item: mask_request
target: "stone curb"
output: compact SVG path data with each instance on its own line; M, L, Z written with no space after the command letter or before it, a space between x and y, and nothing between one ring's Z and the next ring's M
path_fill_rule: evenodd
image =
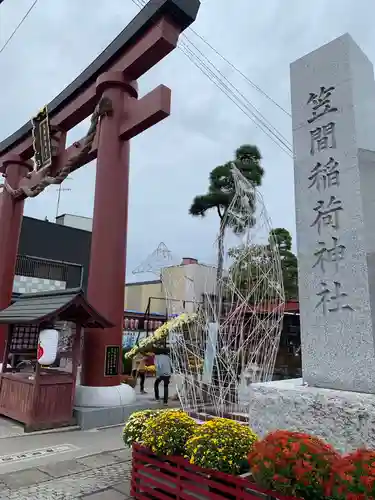
M8 438L13 438L11 439L18 438L31 437L40 435L51 434L68 432L79 431L81 430L79 426L70 426L66 427L63 427L51 429L42 430L38 431L30 432L9 436L6 436L1 439Z

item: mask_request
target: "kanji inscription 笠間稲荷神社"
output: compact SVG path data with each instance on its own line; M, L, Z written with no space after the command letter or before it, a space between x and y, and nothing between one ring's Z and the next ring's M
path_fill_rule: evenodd
M367 131L374 129L375 121L370 105L375 106L375 84L371 63L348 34L342 36L291 64L291 91L294 147L295 155L295 191L299 276L299 284L303 377L308 384L326 388L375 393L374 313L375 295L375 239L371 236L375 231L375 194L367 186L375 184L375 136Z

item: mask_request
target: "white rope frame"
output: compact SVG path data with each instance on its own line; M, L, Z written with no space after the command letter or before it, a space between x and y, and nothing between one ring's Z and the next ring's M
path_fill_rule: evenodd
M178 380L177 390L183 409L192 414L218 416L241 420L246 411L247 401L241 398L240 388L248 383L272 380L282 327L285 301L280 258L276 244L268 239L272 226L259 191L233 166L232 172L235 185L235 195L222 223L225 228L223 250L223 272L214 287L211 280L206 285L203 297L195 297L193 292L188 295L194 299L187 304L180 297L176 297L177 290L186 290L195 283L181 272L179 278L169 279L167 270L162 275L169 313L197 312L197 320L187 326L172 333L170 338L172 363ZM228 249L234 246L238 249L240 257L235 259L228 254ZM252 202L256 206L255 221L253 225ZM236 235L233 228L243 229Z

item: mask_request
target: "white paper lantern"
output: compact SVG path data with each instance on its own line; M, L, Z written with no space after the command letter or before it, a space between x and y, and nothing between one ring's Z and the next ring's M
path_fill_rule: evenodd
M45 329L40 331L39 335L37 355L37 359L39 364L44 365L50 365L54 363L56 359L57 354L58 342L59 334L57 330L53 329Z

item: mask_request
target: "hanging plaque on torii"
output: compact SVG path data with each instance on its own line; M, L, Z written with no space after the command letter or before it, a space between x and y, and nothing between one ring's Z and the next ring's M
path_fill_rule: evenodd
M31 122L32 124L33 148L34 156L34 164L35 170L46 169L52 165L52 146L50 130L50 124L47 106L44 106L36 116L32 118Z
M97 159L93 225L87 297L92 306L116 326L106 330L103 334L93 330L86 330L82 380L85 385L98 386L112 386L120 383L119 375L104 377L105 352L108 345L121 345L124 307L124 289L126 254L124 247L126 243L128 207L129 155L129 140L170 115L171 91L162 84L142 98L138 98L137 80L175 48L180 34L195 20L200 6L199 0L151 0L96 60L45 108L48 128L50 152L40 149L39 164L35 169L31 159L35 154L31 122L0 143L0 171L5 177L0 199L0 310L8 306L11 299L19 236L22 220L24 200L38 195L51 184L60 184L72 172L93 160ZM91 114L91 123L86 136L67 147L66 142L67 132ZM4 346L4 332L0 331L0 356Z

